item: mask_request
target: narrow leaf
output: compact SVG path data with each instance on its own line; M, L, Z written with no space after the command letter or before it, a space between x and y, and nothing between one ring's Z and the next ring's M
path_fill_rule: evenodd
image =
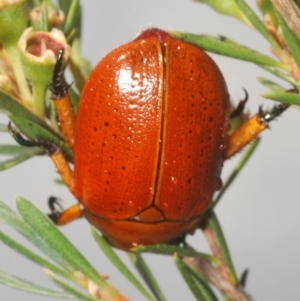
M36 141L38 140L50 142L59 147L66 157L67 161L72 161L73 159L72 151L71 151L61 137L44 127L39 124L32 121L28 119L18 116L13 115L9 117L13 122L20 130L23 134L24 134L31 140Z
M99 285L104 290L108 290L111 294L118 293L109 286L105 280L101 278L97 272L88 262L69 240L60 232L50 219L46 216L31 203L25 199L17 195L16 201L18 210L26 223L35 234L51 249L56 252L58 257L62 257L68 264L66 268L70 271L80 271L88 278L89 278ZM55 260L57 258L51 258Z
M0 202L0 221L9 226L13 228L17 231L29 241L42 251L44 253L57 262L59 266L62 266L66 268L70 265L61 257L57 254L56 250L53 250L46 245L29 227L22 219L18 216L4 203Z
M16 100L9 95L0 90L0 111L6 114L6 115L10 115L21 116L46 128L51 131L51 129L43 120L39 118L27 109Z
M209 301L218 301L218 300L216 296L213 291L208 282L202 275L198 273L189 266L183 261L182 260L183 265L184 263L187 270L188 269L193 276L195 281L197 284L201 292L206 299L204 300Z
M98 245L101 249L103 252L108 258L128 281L130 281L147 299L148 300L154 300L152 297L139 281L126 266L117 255L110 246L101 235L98 234L96 230L92 227L91 230L93 236Z
M225 182L221 190L214 201L213 202L210 208L214 208L218 203L228 188L233 182L243 168L250 158L254 152L258 145L260 141L260 138L257 138L251 143L242 157L231 173L228 178Z
M223 257L230 274L231 278L234 283L238 283L238 282L235 270L230 254L224 235L221 227L215 214L213 211L214 210L210 210L206 213L205 217L207 218L208 225L212 230L215 236L221 251Z
M40 27L38 30L46 32L49 31L48 26L48 15L47 6L45 2L42 2L41 8L41 12Z
M276 68L273 67L260 65L260 67L278 77L296 87L299 87L300 89L300 83L299 83L293 79L290 75L281 71Z
M39 148L35 148L29 149L27 147L27 151L20 154L10 159L0 162L0 171L2 171L6 169L8 169L25 161L37 155L40 155L46 152L44 150ZM1 150L1 145L0 148Z
M1 271L0 272L0 283L4 284L8 286L13 287L17 289L33 293L51 297L55 297L69 299L73 299L74 297L70 294L68 293L55 291L35 284L19 278Z
M202 293L198 286L195 282L193 277L189 270L187 269L182 261L178 255L178 254L175 253L174 256L174 261L183 278L191 291L196 299L196 300L201 301L206 301L206 299L204 295Z
M99 298L95 298L80 291L66 282L57 277L53 274L52 273L48 273L49 277L59 286L74 297L76 297L80 300L89 301L99 301Z
M255 29L263 35L267 40L277 51L281 51L281 49L278 43L267 29L264 24L250 7L244 0L235 0L235 2L246 17Z
M28 110L23 106L16 100L0 90L0 111L1 111L8 115L11 120L16 123L22 133L23 133L30 139L34 141L38 138L48 141L52 142L60 147L69 161L72 161L72 153L63 140L60 136L56 133L41 119Z
M17 252L33 262L55 273L68 278L73 279L72 274L69 273L63 270L57 266L53 264L47 260L38 255L11 238L1 231L0 232L0 240L5 244Z
M73 28L80 28L80 26L75 26L76 22L79 22L80 18L80 4L79 6L80 1L78 0L74 0L76 1L72 1L69 7L66 19L64 26L64 32L67 37ZM81 24L76 24L79 25Z
M300 54L299 39L295 34L288 26L285 21L279 13L278 12L278 17L279 23L283 33L284 38L293 57L299 69L300 69Z
M139 273L150 289L151 291L158 301L166 301L166 299L163 294L161 289L154 276L150 270L146 263L142 257L139 253L133 253L131 252L127 254L135 266Z
M205 35L197 35L188 33L176 32L169 32L174 36L186 42L190 43L207 51L230 57L250 62L257 64L278 67L291 72L291 67L283 63L277 61L263 54L257 52L244 46L239 45L235 43L230 42L221 40L211 36Z
M262 77L257 77L258 80L264 87L273 92L281 91L285 91L286 89L278 84L266 78Z
M29 148L24 146L12 144L1 144L0 147L0 154L3 155L18 155L22 154L27 151L30 150ZM33 149L32 147L31 150Z
M156 244L158 245L142 246L138 246L134 248L134 251L139 252L149 252L158 254L171 255L177 254L180 256L194 257L198 257L215 263L217 265L221 264L220 263L219 259L214 256L194 251L194 250L179 247L165 244Z
M272 93L267 93L261 94L262 97L273 100L285 103L287 103L298 106L299 108L300 104L300 95L295 93L283 92L270 92Z

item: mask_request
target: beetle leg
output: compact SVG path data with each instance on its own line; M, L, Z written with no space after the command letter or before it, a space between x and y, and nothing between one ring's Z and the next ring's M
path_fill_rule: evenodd
M9 121L8 128L9 132L18 144L29 147L37 146L42 148L48 152L58 171L61 176L64 183L66 184L70 191L72 193L76 196L74 192L74 173L64 155L58 146L51 142L40 139L38 139L35 141L26 140L17 130L13 129Z
M268 123L278 116L290 106L286 104L278 104L273 107L271 111L264 112L260 106L259 112L255 115L246 121L236 130L228 137L226 149L225 154L225 160L233 156L248 144L261 133L264 129L268 128Z
M52 98L54 102L58 117L58 121L64 136L66 142L71 149L73 148L74 140L74 135L76 119L70 97L67 91L68 87L64 84L61 77L62 71L62 62L64 51L62 48L59 52L57 59L56 64L54 68L51 86L51 90L53 94Z
M232 111L230 115L230 119L232 119L236 117L237 117L243 113L245 106L245 105L248 100L249 96L247 91L243 88L244 92L245 92L245 96L243 100L239 100L241 101L239 102L237 107Z
M74 220L82 217L82 210L79 204L76 204L72 206L65 210L62 210L63 208L55 197L50 197L48 201L48 204L52 214L48 214L48 217L57 225L63 225L73 221ZM60 210L57 209L55 205L58 205L59 209Z
M72 194L76 196L74 192L74 174L68 162L63 154L60 149L58 149L55 145L55 147L52 153L50 153L51 158L55 165L63 181L67 186Z

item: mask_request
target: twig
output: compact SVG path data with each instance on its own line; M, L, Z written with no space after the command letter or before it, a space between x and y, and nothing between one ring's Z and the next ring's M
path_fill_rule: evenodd
M273 4L279 12L289 27L297 36L300 40L300 10L293 0L271 0Z
M211 263L205 260L200 258L188 257L183 257L183 261L187 264L194 270L202 275L228 298L233 301L255 301L250 295L246 293L243 287L234 285L228 281L223 279L218 269L214 267Z

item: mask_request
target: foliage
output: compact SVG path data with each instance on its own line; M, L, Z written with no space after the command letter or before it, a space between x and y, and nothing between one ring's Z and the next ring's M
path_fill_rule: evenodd
M65 48L64 62L73 74L76 87L80 92L90 71L89 62L80 56L81 29L81 13L79 1L59 1L59 9L50 1L19 1L12 2L8 1L0 1L0 94L0 109L29 141L44 140L59 145L67 159L72 163L72 152L64 141L57 123L48 84L51 80L58 49ZM76 297L81 300L129 300L101 276L45 215L31 203L18 195L17 200L18 215L0 202L0 221L16 230L41 251L44 257L35 253L1 231L0 236L1 241L30 260L43 267L48 275L62 290L58 291L42 287L0 271L0 282L16 288L38 294L68 299ZM214 301L218 299L211 288L211 283L222 292L225 300L251 300L241 287L245 286L247 271L240 281L237 277L230 254L220 226L213 210L226 190L241 170L257 145L257 139L249 148L219 193L213 201L203 220L202 229L212 249L212 255L197 252L187 245L171 246L166 245L138 246L129 256L147 287L138 280L131 271L118 257L102 236L92 229L92 234L101 249L120 271L143 295L148 300L166 300L158 284L142 256L142 252L148 252L172 255L175 263L196 300ZM262 21L243 0L223 0L219 1L197 0L209 5L220 13L232 16L252 27L268 41L276 58L258 52L241 45L227 37L215 37L174 31L170 33L178 38L215 53L254 63L295 88L299 88L299 69L300 65L298 28L293 27L289 16L276 1L260 0L259 6L263 14ZM0 145L0 154L11 155L10 159L0 162L0 171L6 170L34 156L47 154L44 150L38 147L29 148L18 145ZM288 89L266 78L259 78L268 91L263 97L300 107L300 96L295 89ZM41 32L53 42L45 45L42 53L37 50L42 43L37 32ZM73 88L69 89L76 112L79 97ZM288 7L298 14L299 9L294 3ZM0 129L3 133L8 132L6 125L1 125ZM28 24L33 27L33 31L27 30ZM16 131L11 127L10 132ZM30 44L34 40L36 44Z

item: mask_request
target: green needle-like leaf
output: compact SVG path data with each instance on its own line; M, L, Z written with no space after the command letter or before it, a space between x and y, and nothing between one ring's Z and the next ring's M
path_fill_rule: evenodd
M31 229L25 222L4 203L0 202L0 221L5 224L13 228L38 248L44 253L46 254L51 258L58 263L58 265L63 267L67 269L69 265L56 251L48 247Z
M45 2L42 2L41 9L41 14L42 12L41 17L40 26L39 30L42 31L48 32L46 31L50 30L48 28L48 15L47 6Z
M71 3L69 7L66 19L64 26L64 32L66 36L68 36L72 29L77 28L77 29L80 28L80 14L81 13L80 8L80 4L79 6L80 1L78 0L73 0L75 1L71 1ZM75 26L78 25L79 25L79 26Z
M139 273L150 289L155 297L156 297L158 301L166 301L161 289L158 284L156 280L146 263L142 257L139 253L135 253L129 252L128 255L131 260L135 266Z
M51 297L55 297L67 299L73 299L74 297L70 294L68 293L55 291L35 284L19 278L1 271L0 272L0 283L13 287L17 289L33 293Z
M277 61L263 54L257 52L244 46L239 45L236 43L221 40L211 36L205 35L197 35L188 33L176 32L169 32L174 36L186 42L190 43L207 51L230 57L250 62L261 65L265 65L269 66L278 67L291 72L291 67L283 63Z
M207 220L208 225L212 230L215 236L221 251L222 255L223 258L229 271L233 283L238 283L238 281L234 267L226 241L221 227L215 214L213 210L209 210L206 214L205 216Z
M34 141L38 140L50 142L59 147L62 151L66 157L67 161L71 161L73 160L73 156L72 152L68 147L64 141L56 134L44 127L39 124L32 121L28 119L18 116L13 115L9 117L13 122L29 139Z
M74 297L76 297L80 300L89 301L99 301L99 300L98 298L95 298L80 291L66 282L57 277L53 274L49 272L48 274L51 279L59 286ZM101 300L103 300L103 299L99 299Z
M273 92L280 91L285 91L286 89L278 84L266 78L262 77L257 77L258 80L264 87Z
M11 238L1 231L0 232L0 240L5 244L20 254L24 256L28 259L41 266L48 269L55 273L65 277L68 278L73 279L72 274L63 270L57 266L53 264L47 260L38 255Z
M96 230L92 227L91 230L93 236L98 245L104 253L108 258L115 266L125 277L125 278L133 284L147 299L148 300L154 300L153 298L143 286L139 281L126 266L117 255L110 246L101 235L98 234Z
M218 265L220 264L220 260L214 256L198 252L197 252L193 250L179 247L165 244L156 244L158 245L142 246L138 246L134 248L135 253L136 252L147 252L159 254L170 255L178 254L180 256L194 257L198 257L212 262Z
M27 160L37 155L40 155L46 152L42 149L38 148L31 148L33 149L27 148L27 151L24 151L18 155L10 159L0 162L0 171L10 168ZM1 152L1 145L0 147L0 154Z
M49 218L47 217L31 203L25 199L17 195L16 201L19 212L28 226L48 247L54 251L67 262L69 266L67 267L69 271L80 271L88 278L92 280L110 295L117 295L118 293L116 290L109 286L107 282L99 276L97 272L70 242L57 228Z
M0 111L6 114L7 115L11 115L20 116L40 125L46 128L51 132L51 128L41 119L28 110L15 99L10 96L2 91L0 89Z
M261 94L262 97L273 100L277 101L294 105L300 107L300 95L295 93L287 92L270 92L272 93L267 93Z
M255 29L262 34L277 51L281 51L281 49L278 43L277 42L267 29L264 24L250 7L244 0L234 0L235 2L243 13L244 14Z
M30 139L34 141L38 138L47 141L52 142L56 145L59 146L66 157L70 161L72 161L72 153L63 140L60 136L56 133L41 119L28 110L23 106L16 100L10 96L1 91L0 92L0 111L1 111L8 115L11 120L18 126L22 133L26 135Z
M18 145L4 144L0 144L0 154L3 155L19 155L24 153L31 149L30 148L23 146ZM31 150L33 149L32 147Z
M212 289L207 281L202 275L198 273L185 263L183 261L182 264L185 264L186 268L187 269L188 269L193 276L195 281L197 284L201 292L206 299L204 300L209 301L218 301L218 300Z
M256 138L250 145L247 149L243 156L229 176L229 177L224 184L221 190L214 201L213 202L210 208L214 208L218 203L228 188L233 182L234 180L243 168L250 158L254 152L258 145L260 141L260 138Z
M296 87L300 88L300 83L299 83L292 78L289 74L282 72L276 68L268 66L264 66L260 65L260 67L266 70L279 78L280 78L285 81Z
M208 301L202 293L195 281L192 274L191 274L189 269L187 269L185 265L177 254L175 252L174 257L174 261L183 278L193 294L196 299L196 300L201 301Z

